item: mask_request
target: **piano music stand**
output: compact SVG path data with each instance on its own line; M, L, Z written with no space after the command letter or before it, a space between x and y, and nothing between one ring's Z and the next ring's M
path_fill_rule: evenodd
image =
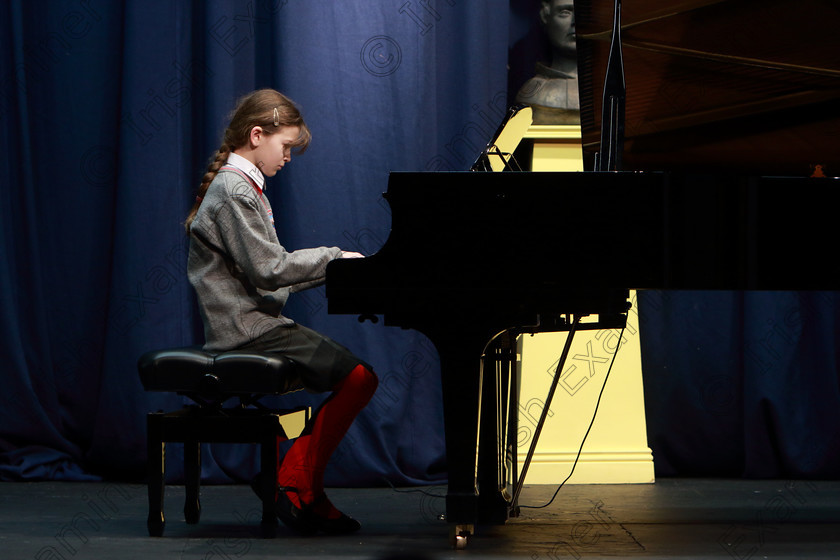
M527 131L533 123L532 108L526 105L521 104L510 107L504 120L477 159L470 171L521 171L520 167L513 157L514 152ZM510 164L512 159L514 167Z

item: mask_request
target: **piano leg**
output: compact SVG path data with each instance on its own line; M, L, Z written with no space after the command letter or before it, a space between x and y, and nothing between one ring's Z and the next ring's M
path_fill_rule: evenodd
M486 339L469 341L462 339L452 339L434 338L440 356L444 421L447 460L448 488L446 499L446 517L450 527L450 542L456 548L465 548L467 540L474 532L478 517L478 496L476 474L478 443L478 431L482 385L480 359Z

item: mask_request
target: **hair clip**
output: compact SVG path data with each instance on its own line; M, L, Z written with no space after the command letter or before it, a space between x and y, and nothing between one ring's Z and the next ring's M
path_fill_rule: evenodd
M280 118L278 108L275 107L273 113L274 122L273 123L275 127L279 127L280 123Z

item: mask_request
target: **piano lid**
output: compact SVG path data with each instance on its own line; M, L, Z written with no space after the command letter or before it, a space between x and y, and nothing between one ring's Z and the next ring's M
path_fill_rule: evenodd
M835 0L635 0L622 2L622 40L626 87L625 137L623 156L623 170L734 171L767 175L810 176L818 165L826 175L840 176L840 3ZM600 146L602 96L613 20L614 0L575 0L580 82L581 116L586 169L592 169L594 154Z

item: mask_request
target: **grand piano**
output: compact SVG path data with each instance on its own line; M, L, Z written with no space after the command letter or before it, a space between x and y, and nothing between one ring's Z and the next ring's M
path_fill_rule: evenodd
M383 317L385 324L420 330L433 341L440 356L448 474L446 513L453 545L462 547L479 523L501 523L516 512L511 446L498 427L516 418L500 404L514 392L513 377L490 375L487 369L505 362L510 373L509 336L520 333L581 328L580 317L593 317L598 328L621 327L626 319L629 289L815 290L840 288L840 266L833 254L840 237L836 222L840 198L840 152L840 72L835 25L840 19L840 5L828 0L746 2L741 0L643 0L622 5L616 0L576 0L584 157L588 171L577 173L481 172L391 173L385 197L392 210L392 233L379 251L366 259L334 261L327 269L328 312ZM832 254L812 252L815 241Z

